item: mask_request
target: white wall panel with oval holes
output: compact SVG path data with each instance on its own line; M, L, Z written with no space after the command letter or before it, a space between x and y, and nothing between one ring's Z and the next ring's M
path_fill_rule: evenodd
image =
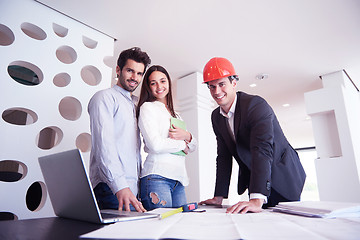
M0 7L0 150L0 219L21 219L43 217L54 215L47 191L38 163L38 157L75 148L79 148L82 152L87 166L91 147L91 140L87 108L88 102L93 94L100 89L111 87L111 79L112 69L104 64L104 59L113 57L114 39L99 32L32 0L1 0Z

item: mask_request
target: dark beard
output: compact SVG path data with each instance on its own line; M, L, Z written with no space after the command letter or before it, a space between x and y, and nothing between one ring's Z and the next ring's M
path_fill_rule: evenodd
M133 88L132 88L127 85L126 84L125 80L124 80L120 78L119 77L119 82L122 88L129 92L132 92L136 90L136 88L140 85L138 84Z

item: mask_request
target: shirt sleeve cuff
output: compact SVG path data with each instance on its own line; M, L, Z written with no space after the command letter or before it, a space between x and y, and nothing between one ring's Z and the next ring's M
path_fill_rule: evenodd
M190 142L186 142L190 150L190 152L192 152L196 150L197 146L197 141L193 136Z
M262 199L264 200L264 204L268 203L267 202L267 197L264 195L260 193L250 193L250 200L253 199Z
M119 191L125 188L129 187L129 186L125 178L124 179L120 178L122 179L119 179L115 181L109 182L107 183L110 188L112 191L114 195Z

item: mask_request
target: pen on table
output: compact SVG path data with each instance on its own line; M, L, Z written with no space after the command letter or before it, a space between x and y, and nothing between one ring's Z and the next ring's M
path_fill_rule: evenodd
M177 213L179 213L183 211L183 208L181 207L179 208L165 212L165 213L160 214L159 218L160 220L173 215Z

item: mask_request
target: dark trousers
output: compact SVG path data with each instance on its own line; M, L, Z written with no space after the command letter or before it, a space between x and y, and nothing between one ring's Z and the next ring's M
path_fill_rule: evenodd
M100 182L102 183L97 184L95 188L94 189L94 193L100 210L101 209L114 209L118 210L119 204L117 197L116 197L106 183Z
M289 200L284 197L272 188L271 187L271 192L269 198L268 196L268 200L267 204L264 204L263 207L265 209L276 206L279 202L289 202L292 200Z
M97 184L95 188L93 189L98 205L99 209L113 209L118 210L119 206L119 202L117 198L110 188L106 183L100 182L102 183ZM135 211L135 209L131 203L130 205L130 209L131 211ZM125 210L125 208L122 209Z

